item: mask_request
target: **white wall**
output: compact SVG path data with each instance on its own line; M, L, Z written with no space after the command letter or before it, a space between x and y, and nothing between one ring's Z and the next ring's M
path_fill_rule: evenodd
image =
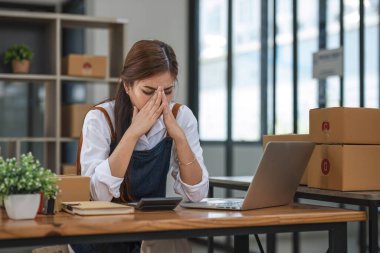
M156 39L161 40L171 45L176 53L179 66L178 85L175 96L176 101L183 104L187 104L187 81L188 37L188 0L86 0L86 15L110 17L123 18L128 19L127 40L127 45L128 49L137 41L143 39ZM90 32L86 34L86 48L89 48L90 53L105 54L108 46L105 34L101 31L99 32ZM105 98L104 96L107 92L106 86L97 85L95 89L88 89L89 97L95 100L90 102L100 101ZM168 174L167 187L167 195L171 196L175 195L173 191L174 179ZM126 56L127 52L125 52L124 57Z
M178 77L179 85L177 89L175 98L178 102L187 104L187 61L188 57L187 53L188 49L188 0L88 0L86 3L86 15L110 17L125 18L128 20L127 43L128 49L137 41L143 39L157 39L165 42L172 46L176 53L179 66L179 75ZM98 52L108 47L107 42L99 32L98 35L88 35L87 46L94 49L94 51ZM124 57L127 53L126 51Z
M188 0L88 0L86 3L86 15L124 18L128 20L127 43L128 49L137 41L143 39L157 39L165 41L173 47L176 53L179 64L179 86L176 92L176 100L181 103L187 104L187 91L188 29ZM254 172L262 152L260 147L242 147L236 148L234 161L235 175L252 175ZM204 146L204 158L211 176L219 176L224 175L225 169L223 148L220 147ZM86 48L89 48L90 53L105 54L108 47L107 35L102 32L91 32L86 35L87 41ZM89 97L95 99L94 103L103 100L104 96L107 92L106 86L100 84L89 90ZM167 188L170 192L172 182L170 175ZM94 84L88 85L94 87Z

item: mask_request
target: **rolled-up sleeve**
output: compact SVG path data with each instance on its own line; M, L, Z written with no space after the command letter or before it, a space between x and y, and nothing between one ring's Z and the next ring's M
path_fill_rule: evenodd
M189 185L183 182L181 179L179 166L177 160L177 154L176 149L174 144L173 146L171 158L171 163L172 175L175 180L174 187L174 191L179 194L185 199L193 202L197 202L201 200L207 196L209 187L209 181L208 172L206 167L204 163L203 155L203 151L200 145L197 121L191 110L185 106L181 106L181 107L177 116L177 121L184 131L188 141L189 145L197 160L202 170L202 180L198 184L194 185Z
M120 195L120 185L124 179L112 176L108 160L110 150L111 134L109 127L106 120L101 112L97 110L92 110L86 115L83 126L82 132L83 136L83 140L80 158L81 164L81 174L87 176L91 176L90 185L91 196L93 200L111 201L113 197L118 198Z

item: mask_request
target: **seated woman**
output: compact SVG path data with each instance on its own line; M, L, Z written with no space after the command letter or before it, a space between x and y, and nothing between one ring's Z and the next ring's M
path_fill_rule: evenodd
M204 164L196 119L189 108L172 101L174 94L178 71L178 65L174 51L169 45L157 40L143 40L135 43L126 57L115 99L107 101L94 107L85 117L82 132L82 143L78 153L78 166L82 175L91 176L91 196L93 200L118 201L128 202L138 200L143 197L166 197L166 176L170 170L175 180L173 187L175 192L181 195L185 200L198 201L207 196L208 190L208 173ZM75 252L140 252L140 245L139 241L134 243L122 243L83 245L71 245ZM189 252L190 248L186 240L161 240L159 241L143 241L141 248L141 252Z

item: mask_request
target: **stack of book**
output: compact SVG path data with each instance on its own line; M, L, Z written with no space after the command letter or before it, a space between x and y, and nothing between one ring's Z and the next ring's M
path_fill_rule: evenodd
M88 215L106 215L125 214L134 213L134 207L116 203L104 201L80 201L78 202L62 202L62 209L67 212L72 214L83 215L87 216Z

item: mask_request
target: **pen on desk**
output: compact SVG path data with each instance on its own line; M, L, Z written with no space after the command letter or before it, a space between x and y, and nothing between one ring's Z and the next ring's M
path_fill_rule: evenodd
M73 206L78 206L81 204L79 203L73 203L71 204L62 204L62 206L71 211L73 211Z

